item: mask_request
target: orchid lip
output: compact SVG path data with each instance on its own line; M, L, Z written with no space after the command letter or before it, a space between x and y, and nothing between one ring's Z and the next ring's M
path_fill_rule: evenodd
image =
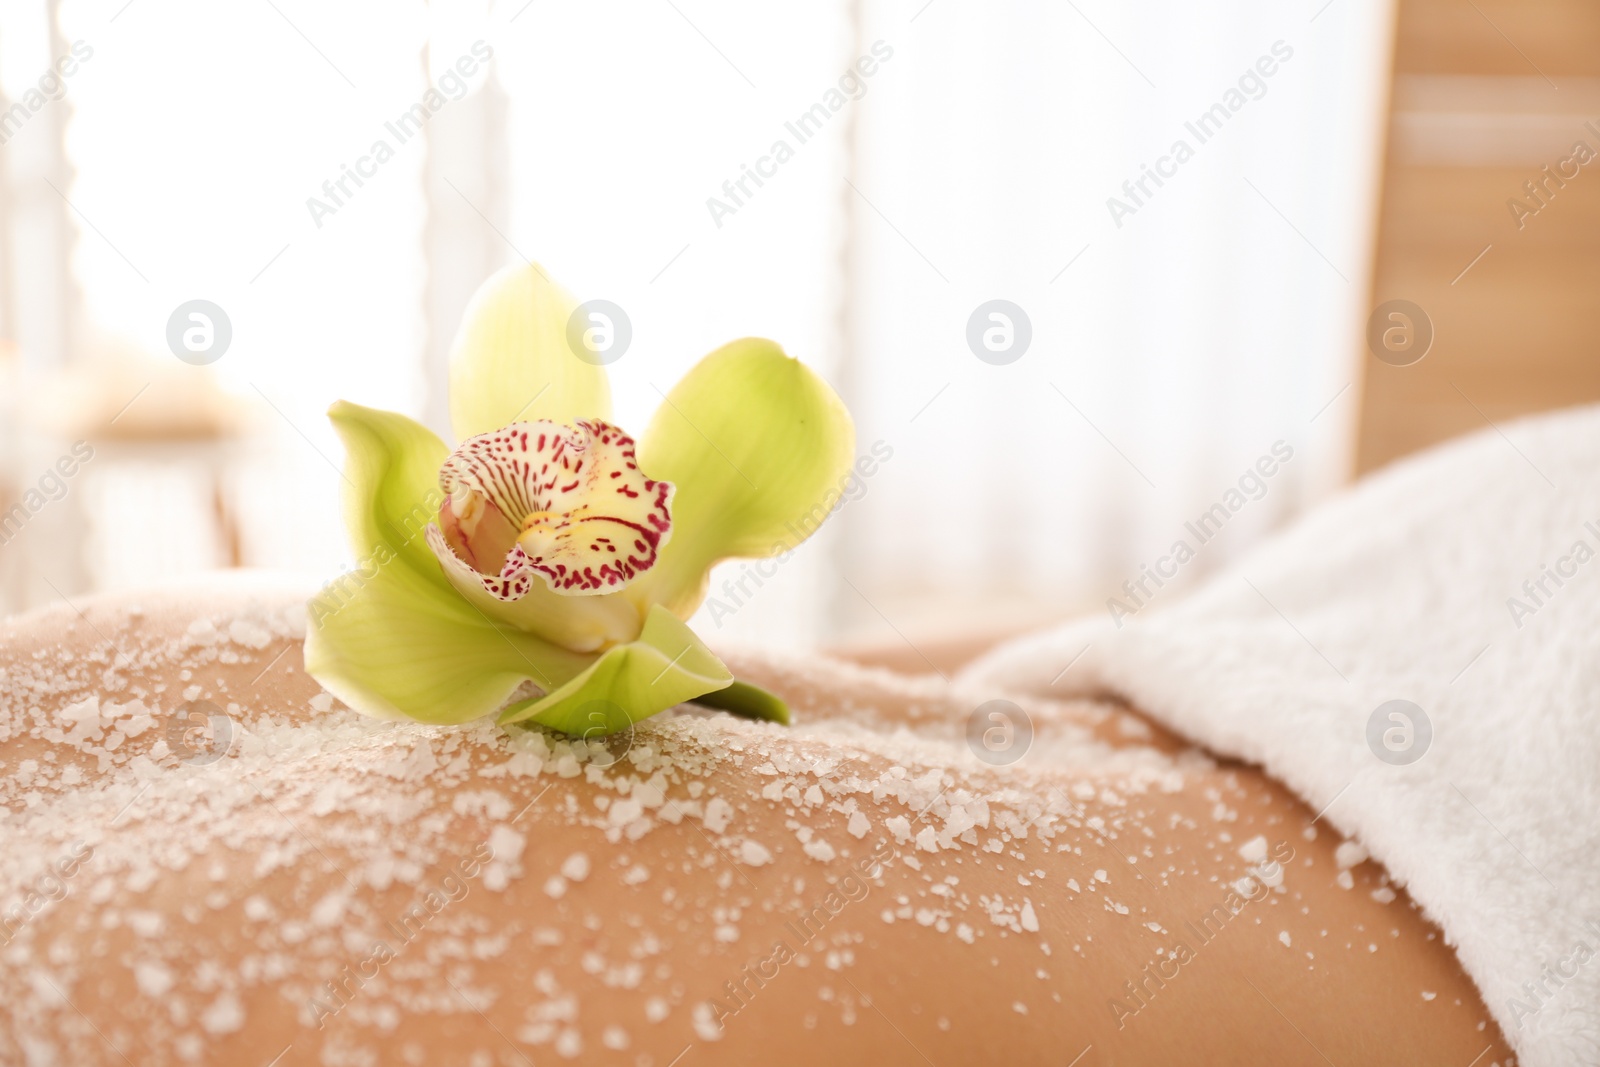
M530 592L535 574L541 576L551 591L571 597L615 592L654 566L672 531L671 506L674 485L646 477L638 466L633 437L601 420L579 420L571 427L541 420L518 423L465 440L440 469L440 485L447 496L438 525L428 527L427 541L453 581L474 579L496 599L515 602Z

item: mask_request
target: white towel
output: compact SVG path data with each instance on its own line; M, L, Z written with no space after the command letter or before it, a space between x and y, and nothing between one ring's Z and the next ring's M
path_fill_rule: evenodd
M1117 625L1110 613L1007 643L967 669L966 679L1053 695L1110 691L1212 750L1261 765L1342 830L1360 840L1442 928L1526 1067L1600 1066L1600 407L1588 407L1494 427L1395 465L1326 503L1179 602L1153 604Z

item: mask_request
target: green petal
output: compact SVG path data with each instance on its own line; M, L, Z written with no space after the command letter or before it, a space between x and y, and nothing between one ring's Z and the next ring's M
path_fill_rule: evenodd
M450 588L423 535L428 524L435 522L444 497L439 487L439 470L448 454L448 448L432 431L404 415L339 401L330 408L329 416L346 447L343 493L346 526L357 558L366 562L384 546L414 570L444 588Z
M637 641L609 649L586 670L544 697L510 706L501 716L502 723L530 720L565 733L586 737L605 736L683 702L729 686L733 678L726 668L686 625L661 607L653 607Z
M493 712L528 678L547 690L559 686L586 667L594 657L570 652L513 628L496 626L451 587L421 533L435 518L440 498L436 475L447 451L437 436L405 416L340 402L329 413L346 446L345 503L347 524L359 562L356 568L329 583L309 602L305 660L307 671L342 701L359 711L379 717L404 717L433 722L462 722Z
M718 560L736 557L762 558L790 550L816 530L838 500L854 454L854 427L845 405L822 378L768 340L751 338L733 342L708 355L675 386L657 410L638 447L640 466L650 477L674 483L673 537L652 569L624 592L638 599L662 604L687 619L704 598L707 572Z
M731 685L724 689L695 698L693 703L703 706L726 711L734 715L754 720L775 722L784 725L790 725L790 716L787 704L776 695L755 685L735 680Z
M463 723L498 710L525 679L555 690L589 665L594 656L570 652L523 631L494 625L453 590L431 582L396 558L355 571L325 588L308 604L308 627L304 653L306 670L325 688L358 712L382 718L405 718L434 723Z
M569 425L578 418L610 419L610 391L603 367L578 358L568 343L568 325L577 303L535 264L505 268L483 283L467 308L450 357L450 408L453 428L458 440L497 430L515 421L546 419Z

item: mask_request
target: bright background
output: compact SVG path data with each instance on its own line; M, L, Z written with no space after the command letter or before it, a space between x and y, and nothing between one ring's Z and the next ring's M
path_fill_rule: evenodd
M9 109L79 40L94 53L0 148L0 511L26 491L77 436L102 443L69 488L0 548L0 611L237 563L333 576L352 564L337 514L339 445L322 414L339 397L407 412L444 431L443 359L467 295L495 267L533 257L580 298L614 300L632 319L633 345L611 369L619 422L640 429L663 391L704 353L738 335L769 335L829 378L856 414L860 447L893 450L861 494L732 616L698 624L706 635L805 643L930 641L967 628L1010 629L1103 606L1281 439L1295 456L1159 596L1171 596L1348 479L1388 76L1390 5L1379 2L1152 4L837 0L752 5L712 0L619 0L597 4L136 0L3 0L0 4L0 86ZM495 59L319 228L306 207L400 115L480 39ZM172 309L196 297L221 305L233 323L232 347L205 371L177 361L164 340ZM1025 310L1033 341L1015 363L991 366L967 347L968 316L996 297ZM1185 130L1280 41L1293 54L1205 145ZM785 130L878 43L893 54L805 145ZM719 226L706 204L782 138L796 154ZM1106 205L1182 137L1196 152L1119 227Z

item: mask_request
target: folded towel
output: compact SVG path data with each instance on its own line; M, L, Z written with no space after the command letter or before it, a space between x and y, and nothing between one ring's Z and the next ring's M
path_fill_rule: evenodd
M966 679L1055 695L1110 691L1214 751L1258 764L1298 793L1322 818L1361 841L1442 928L1526 1067L1600 1065L1600 503L1600 406L1495 427L1392 466L1317 509L1179 602L1127 615L1122 610L1010 642L967 668Z

